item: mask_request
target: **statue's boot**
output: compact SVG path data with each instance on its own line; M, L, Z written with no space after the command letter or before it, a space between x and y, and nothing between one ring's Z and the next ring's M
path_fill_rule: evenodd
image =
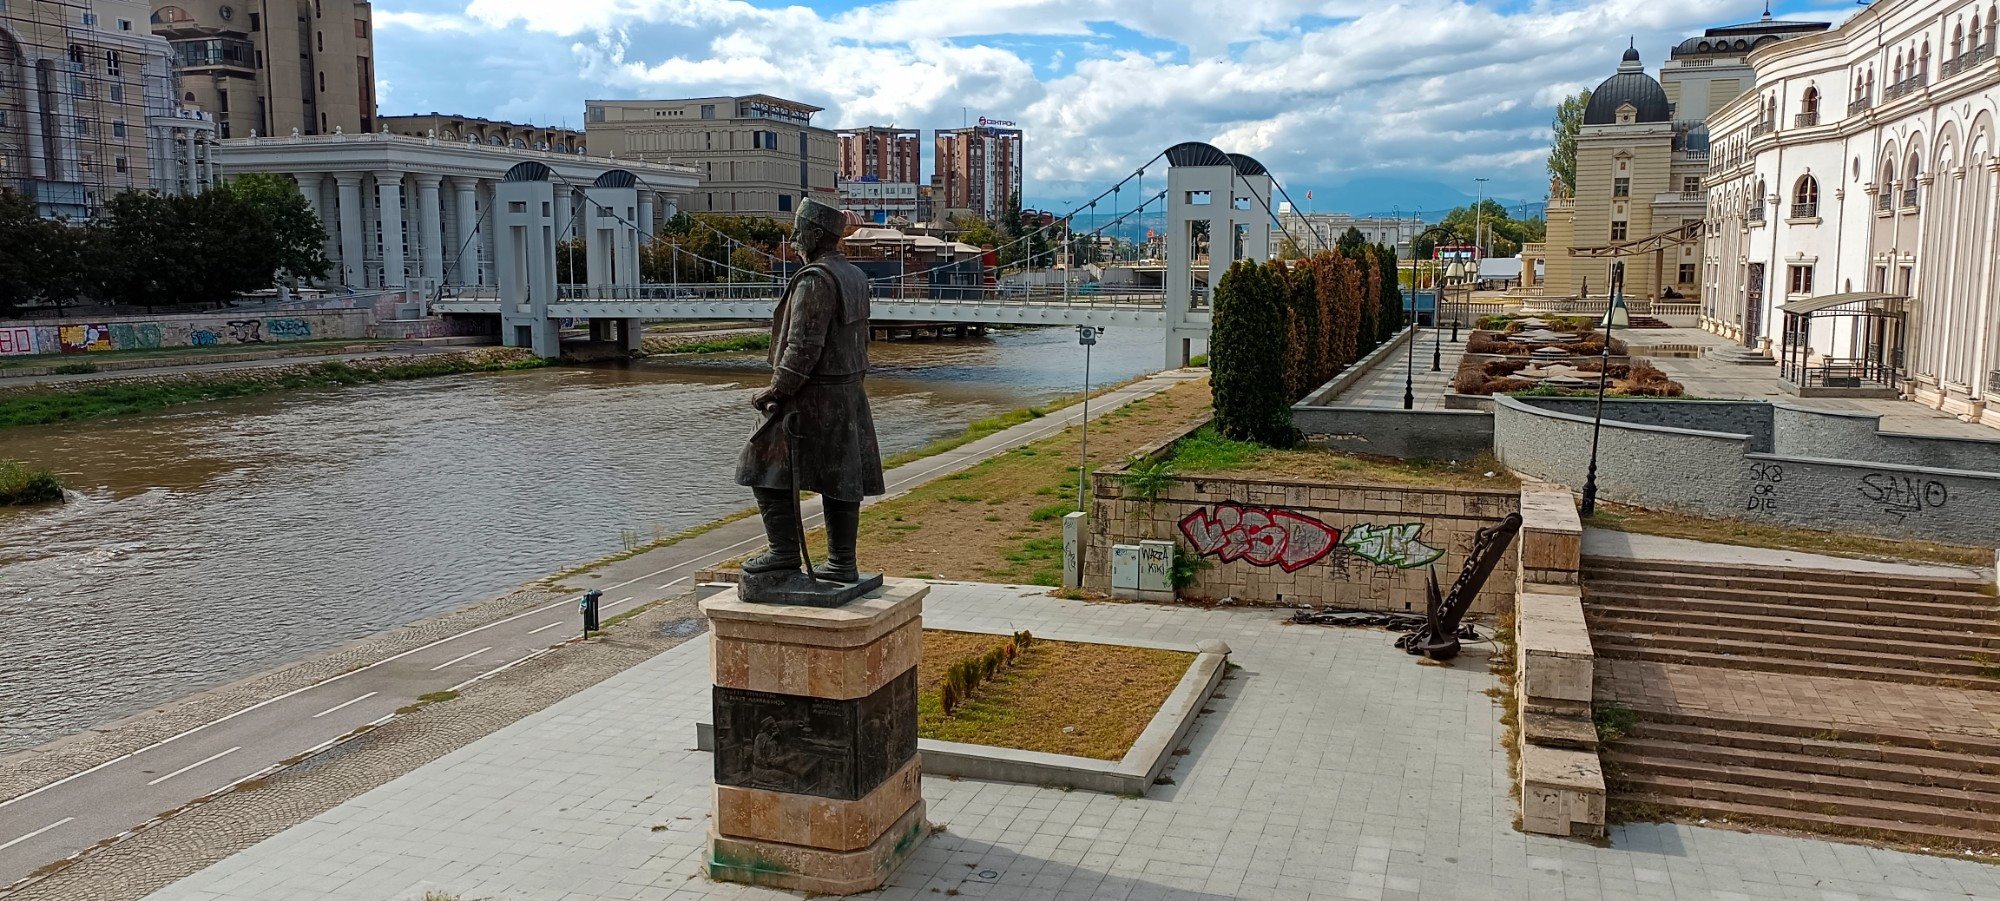
M765 552L744 562L741 568L744 573L761 573L788 570L798 571L801 567L800 528L796 498L790 491L759 488L753 490L767 537L768 547Z
M828 554L824 564L814 568L815 575L823 579L845 583L857 583L860 577L857 565L857 539L860 510L860 501L843 501L822 497L822 503L828 540Z

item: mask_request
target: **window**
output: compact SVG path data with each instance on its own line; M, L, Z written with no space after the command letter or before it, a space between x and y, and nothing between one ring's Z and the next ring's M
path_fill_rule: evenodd
M249 23L251 32L257 32L261 31L261 14L253 12L249 14Z
M114 137L122 138L125 137L126 129L125 123L121 121L115 121L112 126L112 133Z
M84 61L84 51L80 44L70 44L67 50L67 55L70 62L77 65L82 65Z
M1797 219L1818 217L1817 202L1819 194L1816 179L1809 175L1801 177L1796 183L1793 194L1793 207L1791 213L1791 218Z
M1630 196L1630 177L1619 177L1614 179L1614 197L1626 197Z
M88 120L80 116L75 118L74 123L74 131L77 136L85 136L89 135Z
M261 70L265 67L263 51L259 50L255 52L257 68Z
M97 18L95 13L89 12L82 13L82 21L84 26L95 26L97 22Z
M1678 268L1678 276L1677 283L1683 285L1691 285L1695 282L1697 269L1696 264L1680 264Z
M594 123L602 123L606 121L606 110L602 107L592 107L587 110L588 121Z
M115 158L115 171L119 173L124 173L128 171L128 166L127 157L120 156Z
M1686 194L1695 194L1701 192L1702 188L1702 179L1698 176L1685 176L1683 180L1682 192Z
M108 76L117 77L121 75L120 54L116 51L106 51L106 71Z
M132 24L131 20L120 19L117 23L119 31L132 31Z
M109 89L109 98L113 103L123 103L123 87L119 85L112 85Z
M326 91L325 74L323 71L318 74L318 89L321 93Z
M716 108L714 104L703 104L700 108L700 118L705 119L714 119L716 116Z
M1610 239L1616 241L1626 240L1628 233L1628 222L1620 220L1611 222L1610 227Z
M782 194L778 196L778 209L782 212L790 212L793 208L793 199L790 195Z
M1186 193L1186 205L1209 205L1211 202L1211 193L1207 191L1190 191Z
M1789 293L1797 295L1810 294L1813 289L1813 267L1808 265L1793 265L1789 268Z
M323 53L324 51L324 43L323 32L315 32L315 51Z
M355 26L355 36L360 39L367 39L369 36L369 24L368 20L362 19L357 19L354 24Z

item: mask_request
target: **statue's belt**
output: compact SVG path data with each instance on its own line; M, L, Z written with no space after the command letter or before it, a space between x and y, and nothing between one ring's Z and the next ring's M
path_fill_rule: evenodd
M856 372L856 373L834 375L836 374L815 373L808 377L808 383L814 385L835 385L861 383L864 378L864 373Z

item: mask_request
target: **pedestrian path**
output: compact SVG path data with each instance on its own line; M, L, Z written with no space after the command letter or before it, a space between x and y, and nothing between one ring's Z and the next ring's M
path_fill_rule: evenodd
M1994 568L1979 570L1949 565L1838 557L1791 550L1723 544L1594 528L1586 528L1581 541L1584 555L1637 560L1690 562L1730 566L1752 566L1953 579L1974 579L1992 583L1995 575Z
M1452 341L1450 331L1423 329L1416 335L1412 346L1404 348L1404 352L1382 358L1360 382L1341 394L1333 403L1339 406L1402 409L1407 384L1414 394L1414 410L1445 410L1444 398L1456 374L1471 328L1461 329L1458 341Z
M977 781L924 780L930 819L941 827L876 897L906 901L953 896L998 899L1597 899L1910 899L2000 899L2000 867L1823 841L1667 824L1614 827L1609 847L1517 833L1499 707L1484 692L1496 683L1476 651L1447 666L1424 666L1391 647L1388 633L1285 625L1283 611L1059 601L1028 587L940 582L926 604L927 627L972 630L1030 629L1041 637L1186 643L1222 638L1237 664L1166 780L1137 799ZM694 748L693 725L710 710L707 641L690 641L154 894L156 901L309 901L313 899L419 900L427 894L497 901L632 899L790 899L790 894L710 882L702 875L713 762Z

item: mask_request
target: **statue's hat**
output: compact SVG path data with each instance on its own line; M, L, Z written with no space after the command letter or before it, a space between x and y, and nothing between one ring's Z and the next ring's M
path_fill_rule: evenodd
M839 208L805 197L798 208L796 220L798 225L814 224L833 236L842 236L845 232L847 223L845 215Z

